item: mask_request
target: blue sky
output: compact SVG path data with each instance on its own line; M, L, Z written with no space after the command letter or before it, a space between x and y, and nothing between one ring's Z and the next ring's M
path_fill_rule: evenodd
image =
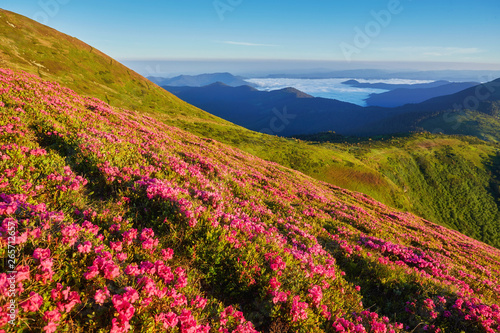
M65 33L76 37L117 59L264 59L321 60L351 63L381 61L390 63L402 62L467 63L471 66L500 69L500 0L453 0L314 0L310 1L216 0L148 0L141 1L109 0L3 0L1 7L35 19Z

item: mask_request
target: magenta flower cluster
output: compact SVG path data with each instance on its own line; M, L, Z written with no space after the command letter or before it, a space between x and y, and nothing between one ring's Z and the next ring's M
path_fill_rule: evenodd
M16 301L15 324L20 330L55 331L97 331L101 329L116 333L137 331L206 332L254 332L281 327L291 332L439 332L450 327L469 328L491 332L500 331L500 251L410 214L397 212L364 195L338 188L208 139L203 139L136 112L114 108L96 99L82 97L68 89L27 74L0 69L0 237L2 258L8 258L9 243L16 245L15 273L0 273L0 332L11 330L8 290L14 285ZM383 304L365 304L364 300L388 285L400 286L404 282L421 291L402 301L397 296L389 300L401 305L401 313L383 313ZM368 267L374 276L354 274L360 266Z

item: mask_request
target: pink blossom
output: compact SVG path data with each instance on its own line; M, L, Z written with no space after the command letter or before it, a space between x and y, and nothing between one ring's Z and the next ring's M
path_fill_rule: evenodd
M104 273L104 277L107 279L113 280L114 279L120 275L120 271L119 266L112 262L107 262L103 268Z
M124 300L130 303L134 303L139 300L139 295L137 291L134 288L130 287L125 287L126 292L123 295L123 300Z
M149 238L149 239L144 240L142 244L142 248L146 250L152 250L156 247L157 247L159 242L158 239L153 239Z
M56 332L58 325L58 324L52 321L50 321L47 325L43 327L43 329L45 332L46 333L51 333Z
M173 257L174 251L170 248L166 248L168 249L163 249L161 250L161 254L163 258L163 260L167 261L172 259Z
M97 304L102 305L105 303L110 296L110 293L106 286L105 288L104 286L104 290L99 289L99 290L96 291L94 298Z
M144 240L150 239L154 237L154 231L150 228L144 228L141 233L140 238L141 241L146 241Z
M123 321L119 319L115 318L113 318L112 321L112 327L110 331L110 333L125 333L129 331L130 327L129 321Z
M20 266L16 268L17 272L16 281L20 282L25 280L29 280L30 278L30 267L27 265L23 266Z
M192 316L191 311L187 310L188 309L183 309L178 317L181 325L181 332L184 333L192 333L196 332L197 327L197 323L196 319Z
M34 292L30 292L29 298L25 301L20 304L24 311L27 312L34 312L38 311L38 310L43 303L43 299L38 293Z
M90 241L86 241L83 243L78 245L77 248L80 253L90 253L92 247L92 243Z
M137 236L137 230L135 229L131 229L123 233L123 240L127 245L131 245L134 239L135 240Z
M135 264L131 264L127 266L124 271L126 275L136 276L140 274L140 271L137 265Z
M318 307L320 302L321 302L323 295L321 287L315 285L307 291L309 291L309 292L308 296L312 299L314 306Z
M116 232L120 230L121 226L118 224L114 224L110 226L110 229L109 227L110 232ZM115 218L117 217L113 218L113 221L115 221ZM120 218L121 220L121 217Z
M97 266L93 265L93 266L88 267L88 271L83 275L85 279L89 280L92 279L98 275L99 275L99 270Z
M191 301L191 305L194 306L199 309L204 309L207 303L207 299L205 299L202 297L198 295Z
M272 277L269 282L270 285L272 290L278 290L280 288L281 284L276 278L277 277Z
M277 292L273 298L273 303L276 304L279 302L286 302L288 298L288 293L284 292Z
M126 301L122 295L113 295L112 300L114 307L117 311L119 315L119 318L121 322L128 322L133 316L135 312L135 308L128 302Z
M122 242L118 241L116 242L110 242L110 248L115 251L117 252L121 252L122 250Z
M155 320L163 324L163 328L166 329L177 326L179 320L178 316L174 313L173 312L170 312L166 313L161 313L155 317Z
M34 259L43 260L49 258L51 253L49 248L46 249L38 248L34 250L33 257Z
M61 315L59 311L56 309L51 311L46 311L44 314L44 320L48 322L57 322L61 319Z
M300 296L294 296L292 303L292 307L290 313L292 317L292 321L304 320L307 319L308 315L306 309L308 308L308 304L305 302L300 302Z

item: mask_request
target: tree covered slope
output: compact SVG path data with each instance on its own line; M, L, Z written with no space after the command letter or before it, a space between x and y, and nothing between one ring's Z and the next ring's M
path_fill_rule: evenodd
M500 251L463 235L407 213L399 213L362 194L344 190L208 139L204 139L132 111L114 108L96 99L83 97L61 86L18 71L0 70L0 184L1 256L15 273L0 273L0 324L5 331L116 332L256 332L494 332L500 330ZM14 325L9 324L8 308L12 298L17 309ZM15 296L9 296L10 276L16 275ZM14 258L8 261L9 249L15 249Z

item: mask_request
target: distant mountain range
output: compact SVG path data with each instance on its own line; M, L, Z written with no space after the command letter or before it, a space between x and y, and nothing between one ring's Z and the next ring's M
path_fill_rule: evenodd
M360 82L356 80L348 80L342 83L353 87L362 88L381 89L390 90L387 92L371 94L365 101L368 106L395 107L413 103L419 103L432 98L455 93L468 88L478 85L480 82L451 82L444 80L440 80L426 83L408 84L395 84L380 82L371 83L365 82Z
M499 142L500 136L500 78L496 80L469 88L453 94L433 98L421 103L408 105L392 109L396 112L391 116L359 127L357 133L361 135L386 134L392 133L425 130L431 132L437 132L447 134L454 134L471 135L486 140Z
M387 92L376 94L372 94L365 100L368 106L395 107L412 103L420 103L432 98L456 93L471 87L477 86L480 83L474 82L465 82L461 83L450 83L434 87L424 88L398 88Z
M171 78L156 77L152 76L148 77L148 79L157 84L161 86L178 86L199 87L208 85L216 82L220 82L225 84L229 86L235 87L244 85L248 85L253 86L253 84L245 81L243 77L233 75L229 73L209 73L211 74L191 75L182 75Z
M305 133L309 134L321 131L332 130L354 130L358 123L356 119L359 113L363 113L365 108L357 105L336 100L321 98L316 98L293 88L270 91L260 91L249 86L231 87L219 82L203 87L178 87L162 86L167 90L180 98L217 116L252 130L283 136ZM365 116L374 121L379 117L370 117L367 113Z
M231 87L220 82L202 87L163 87L180 98L219 117L253 130L283 136L289 136L301 134L311 134L324 131L333 131L345 135L371 135L397 133L422 130L435 131L437 127L440 132L448 134L470 134L486 139L496 141L500 139L500 134L490 127L496 120L500 103L500 94L499 79L483 85L470 86L474 83L444 83L434 88L418 89L400 89L386 93L386 99L397 98L398 102L421 99L434 94L459 90L465 87L469 87L453 94L437 97L418 103L389 108L376 106L364 107L332 99L316 98L292 88L266 92L247 86ZM441 124L439 128L429 120L437 114L456 112L465 103L469 113L480 114L483 122L491 125L476 128L472 131L466 131ZM478 99L478 105L467 105ZM413 96L410 92L417 92ZM488 120L483 117L493 118ZM479 93L481 98L476 97Z

